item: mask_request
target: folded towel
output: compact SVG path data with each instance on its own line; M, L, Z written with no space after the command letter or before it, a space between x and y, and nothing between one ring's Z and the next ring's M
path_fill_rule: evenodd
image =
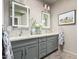
M9 39L9 36L7 32L5 31L3 31L2 36L2 55L3 59L14 59L13 54L11 43Z
M60 39L58 41L59 45L63 45L64 43L64 32L60 32L59 35L58 39Z

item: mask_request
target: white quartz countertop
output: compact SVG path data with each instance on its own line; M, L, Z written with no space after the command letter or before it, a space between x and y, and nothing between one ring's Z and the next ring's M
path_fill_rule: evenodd
M54 35L57 35L59 33L50 33L46 34L39 34L35 35L23 36L14 37L10 37L10 40L13 41L23 40L28 39L41 37Z

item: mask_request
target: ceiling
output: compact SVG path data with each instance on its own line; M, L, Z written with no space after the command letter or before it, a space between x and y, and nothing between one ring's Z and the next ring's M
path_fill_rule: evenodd
M50 4L52 4L58 0L40 0L40 1Z

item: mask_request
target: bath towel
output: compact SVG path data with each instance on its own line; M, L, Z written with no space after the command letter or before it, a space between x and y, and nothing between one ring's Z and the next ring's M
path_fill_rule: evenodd
M11 43L9 39L9 35L8 35L7 31L3 31L2 34L2 58L5 59L14 59L12 48Z

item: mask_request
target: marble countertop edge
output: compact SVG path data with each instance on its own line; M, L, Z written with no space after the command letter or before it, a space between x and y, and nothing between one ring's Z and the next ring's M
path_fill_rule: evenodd
M22 36L14 37L10 37L10 41L15 41L28 39L35 38L43 37L46 36L57 35L59 33L49 33L45 34L40 34L34 35Z

